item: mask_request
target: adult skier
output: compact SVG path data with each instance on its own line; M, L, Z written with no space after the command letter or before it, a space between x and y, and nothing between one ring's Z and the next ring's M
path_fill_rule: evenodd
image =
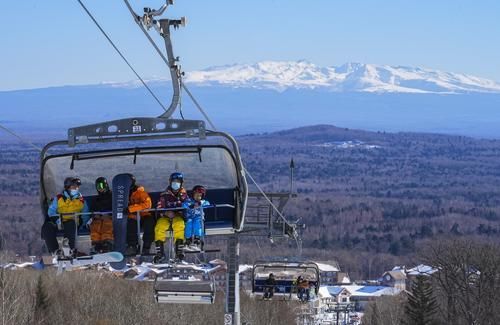
M184 240L184 233L185 229L184 214L183 209L161 212L155 227L155 235L156 255L153 262L158 263L164 258L164 244L166 240L167 232L170 227L172 228L175 245L176 258L181 261L184 257L184 256L181 250ZM158 209L182 208L184 203L188 198L186 190L183 187L184 177L182 173L176 172L170 175L169 180L169 184L165 192L161 193L157 206Z
M92 248L91 249L91 254L107 252L111 251L113 248L113 223L111 211L112 209L112 193L106 178L104 177L98 177L95 182L95 186L98 194L92 206L92 210L94 213L90 221L90 232ZM108 213L101 213L106 212Z
M275 278L273 273L270 273L268 277L265 282L264 293L263 298L266 300L271 300L274 294L276 283Z
M126 255L139 254L145 254L149 253L154 236L155 219L149 211L144 211L152 208L152 202L151 198L143 186L137 185L135 176L131 175L132 182L130 192L128 210L129 213L127 223L127 248ZM138 239L137 211L140 215L140 225L143 231L143 245L142 252L139 251Z
M204 215L204 211L203 207L210 205L208 201L204 199L206 195L206 188L201 185L195 185L192 190L192 197L185 201L183 205L186 209L186 216L185 231L186 245L191 245L193 244L203 250L203 244L204 231L203 227Z
M61 250L57 241L57 233L58 229L63 231L64 237L68 240L73 256L77 255L75 247L76 228L81 224L85 225L91 216L83 214L76 217L75 213L88 213L89 210L83 196L79 190L81 183L80 178L68 177L64 181L64 188L62 192L52 199L51 203L48 209L48 217L42 226L42 236L50 253L61 255Z

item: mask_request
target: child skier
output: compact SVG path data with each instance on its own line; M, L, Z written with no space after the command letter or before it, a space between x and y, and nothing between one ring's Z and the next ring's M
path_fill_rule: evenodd
M192 198L185 201L183 205L186 209L186 220L185 231L186 245L194 245L202 250L203 249L204 225L204 212L203 207L210 205L208 201L204 199L206 195L206 188L201 185L195 185L192 191Z

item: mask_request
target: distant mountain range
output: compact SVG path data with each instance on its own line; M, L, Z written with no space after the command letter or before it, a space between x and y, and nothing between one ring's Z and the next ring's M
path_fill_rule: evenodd
M239 64L186 73L185 82L219 128L237 134L267 132L296 127L325 123L342 127L378 131L392 131L431 132L466 135L479 137L500 138L500 84L493 81L464 75L417 68L382 66L352 63L337 67L320 67L304 61L292 62L268 62L249 65ZM158 116L162 110L138 81L121 83L109 82L93 85L71 86L0 92L0 119L2 123L20 132L41 134L64 134L69 127L132 116ZM149 79L148 84L168 107L172 91L169 79ZM202 117L184 93L182 103L185 118L198 119Z
M485 93L500 93L500 83L490 80L462 74L445 72L421 68L355 63L349 63L336 67L321 67L305 61L292 62L267 61L254 64L236 64L209 68L201 71L194 71L186 73L185 82L199 86L220 86L236 88L270 89L282 92L288 89L320 89L335 92L404 93L424 93L455 94L476 92ZM116 87L125 86L141 86L136 82L130 83L117 83L112 85ZM157 79L150 82L159 83L168 81L164 79Z

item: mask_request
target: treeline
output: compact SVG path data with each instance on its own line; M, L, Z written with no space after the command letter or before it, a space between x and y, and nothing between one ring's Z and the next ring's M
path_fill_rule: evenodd
M445 236L499 240L500 225L500 141L475 139L464 137L427 134L368 132L324 126L315 126L268 134L238 137L244 164L258 182L268 191L286 191L290 188L289 175L290 158L295 160L295 188L299 195L287 205L285 212L290 221L299 219L308 226L303 232L303 248L310 254L328 259L338 259L343 265L352 265L350 272L366 277L375 273L360 256L356 263L349 260L367 253L380 257L388 263L405 261L414 257L414 252L422 243ZM42 222L38 199L38 152L25 147L9 144L0 148L0 228L6 247L20 253L39 254L43 249L38 230ZM370 150L364 147L340 148L325 144L352 140L379 146ZM242 255L248 248L251 257L259 249L252 238L242 246ZM293 254L286 244L281 251ZM348 251L355 253L353 258L343 253Z
M500 246L483 241L462 240L436 241L429 245L419 254L419 258L425 263L434 267L434 271L418 276L411 277L409 292L405 292L395 297L389 297L373 301L363 317L363 322L374 325L383 324L454 324L458 325L475 324L500 324L500 297L497 292L500 288Z

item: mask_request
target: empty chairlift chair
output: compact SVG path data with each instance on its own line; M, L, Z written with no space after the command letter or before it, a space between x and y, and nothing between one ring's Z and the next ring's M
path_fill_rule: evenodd
M212 276L205 269L197 268L187 265L179 265L172 268L168 269L156 278L154 287L155 293L155 298L158 303L173 303L196 304L210 304L214 303L215 297L215 282Z

